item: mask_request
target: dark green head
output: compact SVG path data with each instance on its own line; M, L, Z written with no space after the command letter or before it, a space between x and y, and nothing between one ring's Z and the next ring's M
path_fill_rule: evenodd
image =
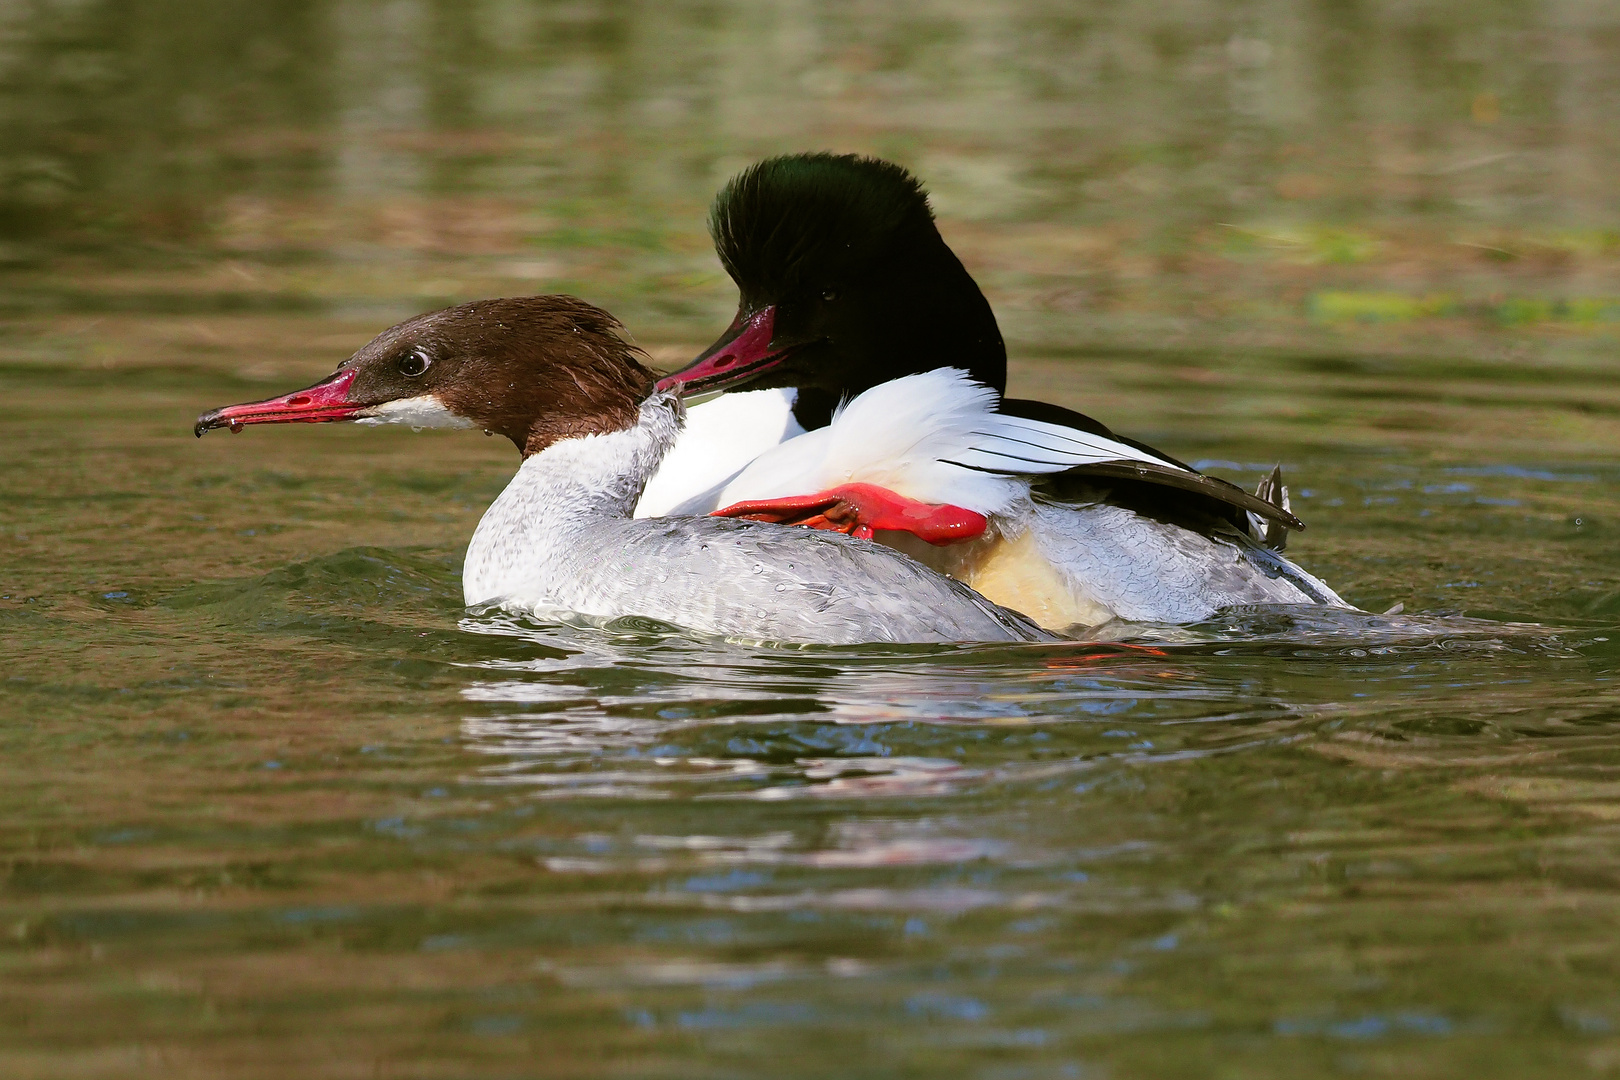
M901 166L876 159L820 153L772 158L745 169L722 188L711 207L710 230L719 258L734 281L766 297L779 299L807 287L819 292L865 275L872 267L906 251L926 246L938 233L922 185Z
M950 365L965 368L976 378L1001 390L1005 382L1005 350L988 302L938 232L923 185L901 166L873 158L818 153L776 157L749 167L725 185L713 204L709 225L719 257L740 291L739 311L731 327L689 367L664 381L667 386L679 381L689 389L799 387L798 419L808 427L823 425L837 400L902 375Z

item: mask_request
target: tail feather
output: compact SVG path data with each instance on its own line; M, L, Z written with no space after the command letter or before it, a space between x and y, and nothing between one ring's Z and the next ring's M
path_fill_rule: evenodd
M1277 552L1282 552L1286 546L1288 529L1278 521L1249 511L1249 517L1251 533L1257 541ZM1277 464L1270 474L1261 479L1254 493L1257 498L1277 507L1286 513L1292 513L1288 489L1282 478L1281 467Z

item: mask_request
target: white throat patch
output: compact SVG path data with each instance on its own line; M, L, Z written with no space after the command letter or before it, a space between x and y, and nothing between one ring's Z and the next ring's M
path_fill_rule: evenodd
M375 408L369 416L358 419L355 423L373 425L394 423L410 425L413 429L432 428L469 428L474 426L472 421L452 412L433 394L425 394L420 396L387 402Z

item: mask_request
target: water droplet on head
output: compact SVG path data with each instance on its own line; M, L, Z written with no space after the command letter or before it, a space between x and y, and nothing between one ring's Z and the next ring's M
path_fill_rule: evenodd
M756 562L751 571L756 574L762 573L765 568L763 563Z

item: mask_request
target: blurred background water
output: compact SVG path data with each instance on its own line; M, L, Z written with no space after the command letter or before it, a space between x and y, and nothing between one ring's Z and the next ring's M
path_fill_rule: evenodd
M487 291L570 288L609 300L645 335L705 338L730 297L703 235L702 212L720 181L758 156L814 146L895 157L925 176L950 235L991 291L1014 336L1054 342L1268 341L1354 337L1363 324L1421 324L1420 341L1506 324L1575 333L1612 330L1620 315L1620 197L1612 180L1620 163L1620 24L1608 4L1586 2L1077 3L765 3L291 2L278 4L11 0L0 8L0 206L10 310L243 310L396 313Z
M17 1077L263 1077L1600 1075L1620 1072L1620 740L1620 530L1620 190L1620 12L1597 2L897 3L148 2L0 0L0 1010L0 1072ZM611 308L661 361L688 359L730 319L735 297L703 233L707 200L731 172L768 153L821 148L882 154L916 169L933 192L943 232L990 295L1011 346L1014 391L1061 402L1241 483L1281 460L1307 522L1296 556L1364 608L1522 624L1391 624L1357 635L1239 615L1133 649L765 650L716 645L637 625L590 629L467 615L458 602L461 546L516 462L509 447L465 434L274 428L195 444L188 425L201 409L305 384L399 317L478 296L566 290Z

